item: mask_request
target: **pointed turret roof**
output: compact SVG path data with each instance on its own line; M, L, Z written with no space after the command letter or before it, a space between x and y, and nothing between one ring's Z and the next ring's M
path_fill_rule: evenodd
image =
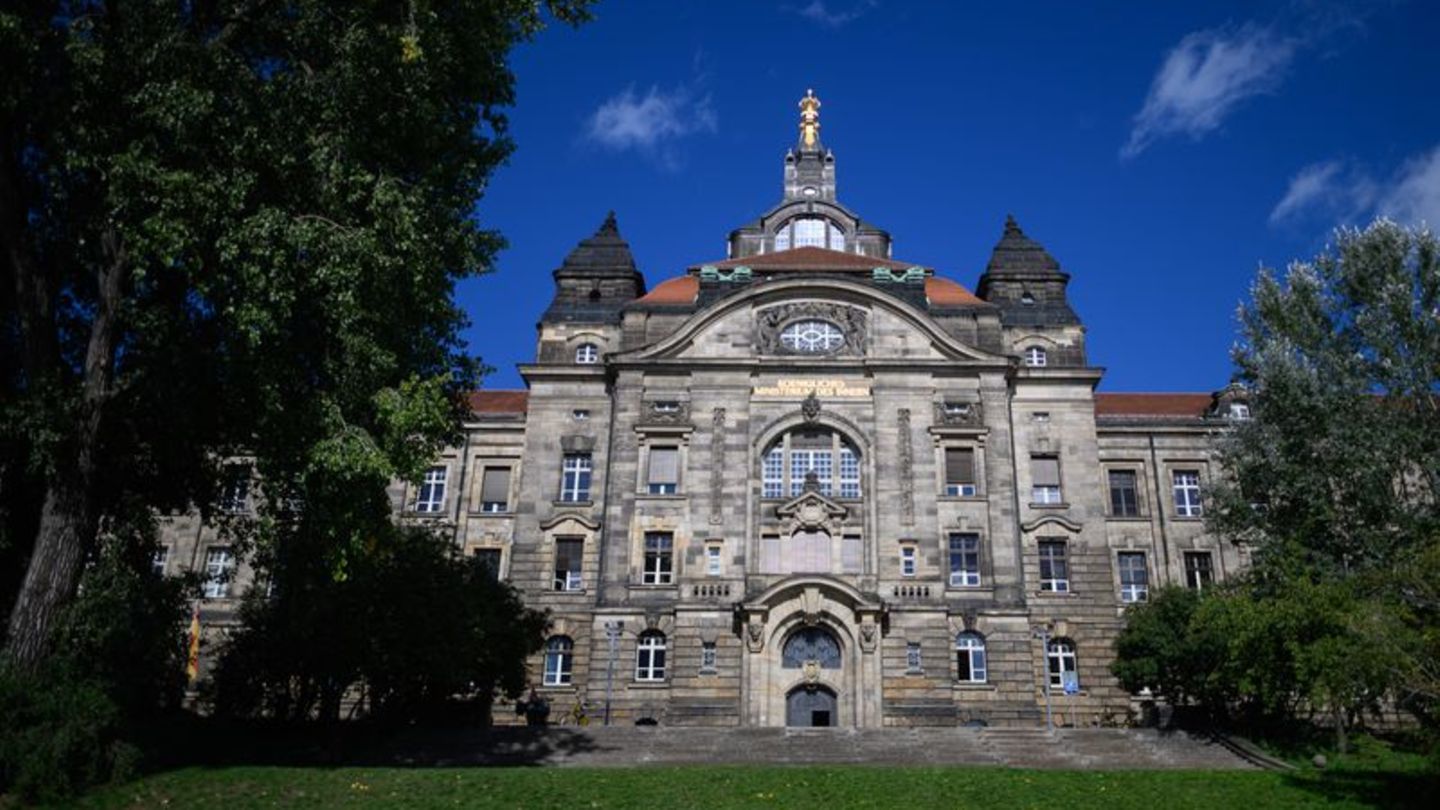
M644 279L637 267L628 243L620 234L615 213L610 211L594 235L580 241L553 273L556 285L556 294L541 320L552 322L618 323L623 306L646 293Z
M638 272L628 242L620 235L615 213L612 209L593 236L581 241L565 258L560 268L555 271L558 279L561 274L574 275L595 275L628 274Z
M1059 273L1060 265L1043 246L1026 235L1011 214L1007 215L1002 236L994 248L986 269L986 274L1048 274Z

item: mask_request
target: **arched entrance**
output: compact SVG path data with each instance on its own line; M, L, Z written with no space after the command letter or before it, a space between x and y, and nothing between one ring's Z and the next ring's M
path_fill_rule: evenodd
M830 688L822 686L809 685L797 687L786 696L786 725L790 727L829 727L837 724L838 715L836 695Z

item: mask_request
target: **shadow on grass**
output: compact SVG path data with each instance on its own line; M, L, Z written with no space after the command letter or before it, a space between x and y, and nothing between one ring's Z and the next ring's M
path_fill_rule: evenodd
M145 770L154 771L193 766L220 767L251 765L309 767L371 766L376 767L496 766L538 766L551 764L575 755L609 750L581 729L555 727L527 727L481 728L412 726L390 728L357 723L326 725L221 722L210 719L192 718L152 728L148 750L156 752Z
M1366 805L1379 808L1404 808L1435 807L1440 800L1440 777L1424 773L1381 771L1336 770L1318 774L1287 774L1284 778L1287 785L1314 794L1319 805L1322 801L1338 803L1346 802Z

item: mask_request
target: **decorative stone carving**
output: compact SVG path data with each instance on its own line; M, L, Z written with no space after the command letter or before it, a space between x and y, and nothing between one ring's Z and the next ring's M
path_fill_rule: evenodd
M834 536L842 534L844 519L849 511L847 507L829 499L815 491L806 491L796 498L776 507L776 515L781 521L781 532L787 537L797 531L824 531Z
M801 412L804 419L808 422L815 422L819 417L822 410L822 405L815 391L813 391L802 401L801 408Z
M901 491L901 517L903 525L914 525L913 451L911 433L911 413L909 408L901 408L898 412L899 444L899 459Z
M950 427L978 427L983 426L983 408L981 402L966 402L947 401L935 403L935 424Z
M797 302L777 305L760 311L757 316L755 345L760 353L771 355L792 355L805 354L784 345L780 339L780 334L786 326L795 321L817 319L832 323L839 327L844 334L846 340L831 354L849 356L864 356L868 334L868 317L865 311L859 308L830 302Z
M720 524L723 520L721 508L723 493L723 472L725 465L725 442L726 408L715 408L712 413L711 439L712 463L710 473L710 481L711 497L709 521L712 524Z
M642 404L641 424L650 425L690 425L690 402L675 400L647 400Z
M757 653L761 651L763 647L764 624L758 621L753 619L746 625L746 638L749 651L753 653Z
M820 661L813 659L805 661L803 665L803 673L805 682L808 687L812 687L818 684L820 676Z
M861 625L860 632L862 649L867 652L874 651L877 634L877 626L872 623L866 623Z

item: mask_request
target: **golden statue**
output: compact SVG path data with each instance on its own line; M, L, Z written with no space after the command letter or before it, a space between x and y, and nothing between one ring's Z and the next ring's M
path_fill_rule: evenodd
M811 90L807 89L806 96L800 100L799 105L801 112L800 129L804 146L813 147L818 140L819 126L819 110L821 103Z

